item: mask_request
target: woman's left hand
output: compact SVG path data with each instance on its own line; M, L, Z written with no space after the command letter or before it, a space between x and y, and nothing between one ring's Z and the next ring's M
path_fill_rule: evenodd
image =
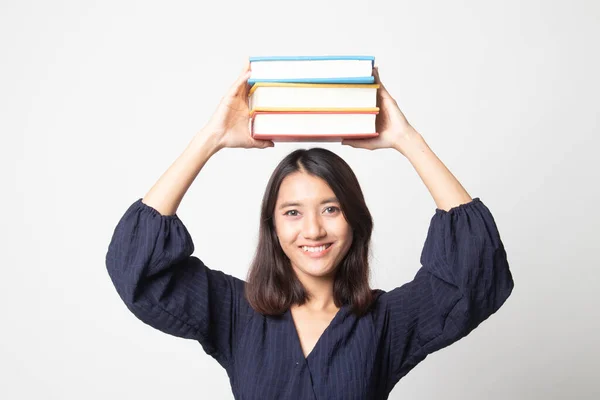
M386 89L381 82L377 67L373 67L373 73L375 80L380 86L377 92L377 105L380 109L376 119L376 131L380 134L376 137L368 139L345 139L341 141L342 145L348 145L352 147L372 150L386 148L393 148L398 150L404 155L403 147L416 139L420 139L420 135L416 131L409 123L395 100Z

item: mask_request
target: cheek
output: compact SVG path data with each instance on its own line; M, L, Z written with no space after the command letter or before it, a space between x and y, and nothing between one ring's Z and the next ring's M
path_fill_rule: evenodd
M348 252L353 242L353 233L351 229L352 228L347 227L347 229L345 233L344 255Z
M296 239L296 235L295 231L291 225L287 224L277 223L275 226L275 230L277 235L279 239L280 245L284 248L288 247L293 244Z
M352 230L349 224L344 220L344 222L339 224L336 228L336 232L338 232L338 236L339 238L343 238L346 242L350 243L352 242L353 234Z
M353 240L351 235L350 235L348 236L347 236L345 241L344 248L344 255L348 252L352 244Z

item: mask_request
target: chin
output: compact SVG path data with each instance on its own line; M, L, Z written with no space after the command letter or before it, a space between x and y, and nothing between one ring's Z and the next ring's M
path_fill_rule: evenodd
M321 278L335 275L335 268L331 267L325 267L317 265L308 265L305 263L300 263L296 264L301 266L294 268L305 275L317 278Z

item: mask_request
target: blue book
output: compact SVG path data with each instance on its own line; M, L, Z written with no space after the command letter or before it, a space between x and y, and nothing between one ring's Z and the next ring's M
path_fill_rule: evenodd
M248 82L252 84L259 82L313 83L334 84L370 84L374 82L372 72L375 58L371 56L336 55L338 56L270 56L250 57L252 74Z

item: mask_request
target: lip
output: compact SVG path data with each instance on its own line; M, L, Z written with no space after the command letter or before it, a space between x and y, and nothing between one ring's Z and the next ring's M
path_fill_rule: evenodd
M305 251L301 248L304 246L300 246L299 249L303 254L311 258L320 258L326 255L332 249L333 245L333 242L329 247L324 250L320 252L313 252ZM312 247L319 247L317 246L309 246Z
M320 243L311 244L301 245L299 247L307 246L310 247L318 247L324 245L331 244L334 242L322 242Z

